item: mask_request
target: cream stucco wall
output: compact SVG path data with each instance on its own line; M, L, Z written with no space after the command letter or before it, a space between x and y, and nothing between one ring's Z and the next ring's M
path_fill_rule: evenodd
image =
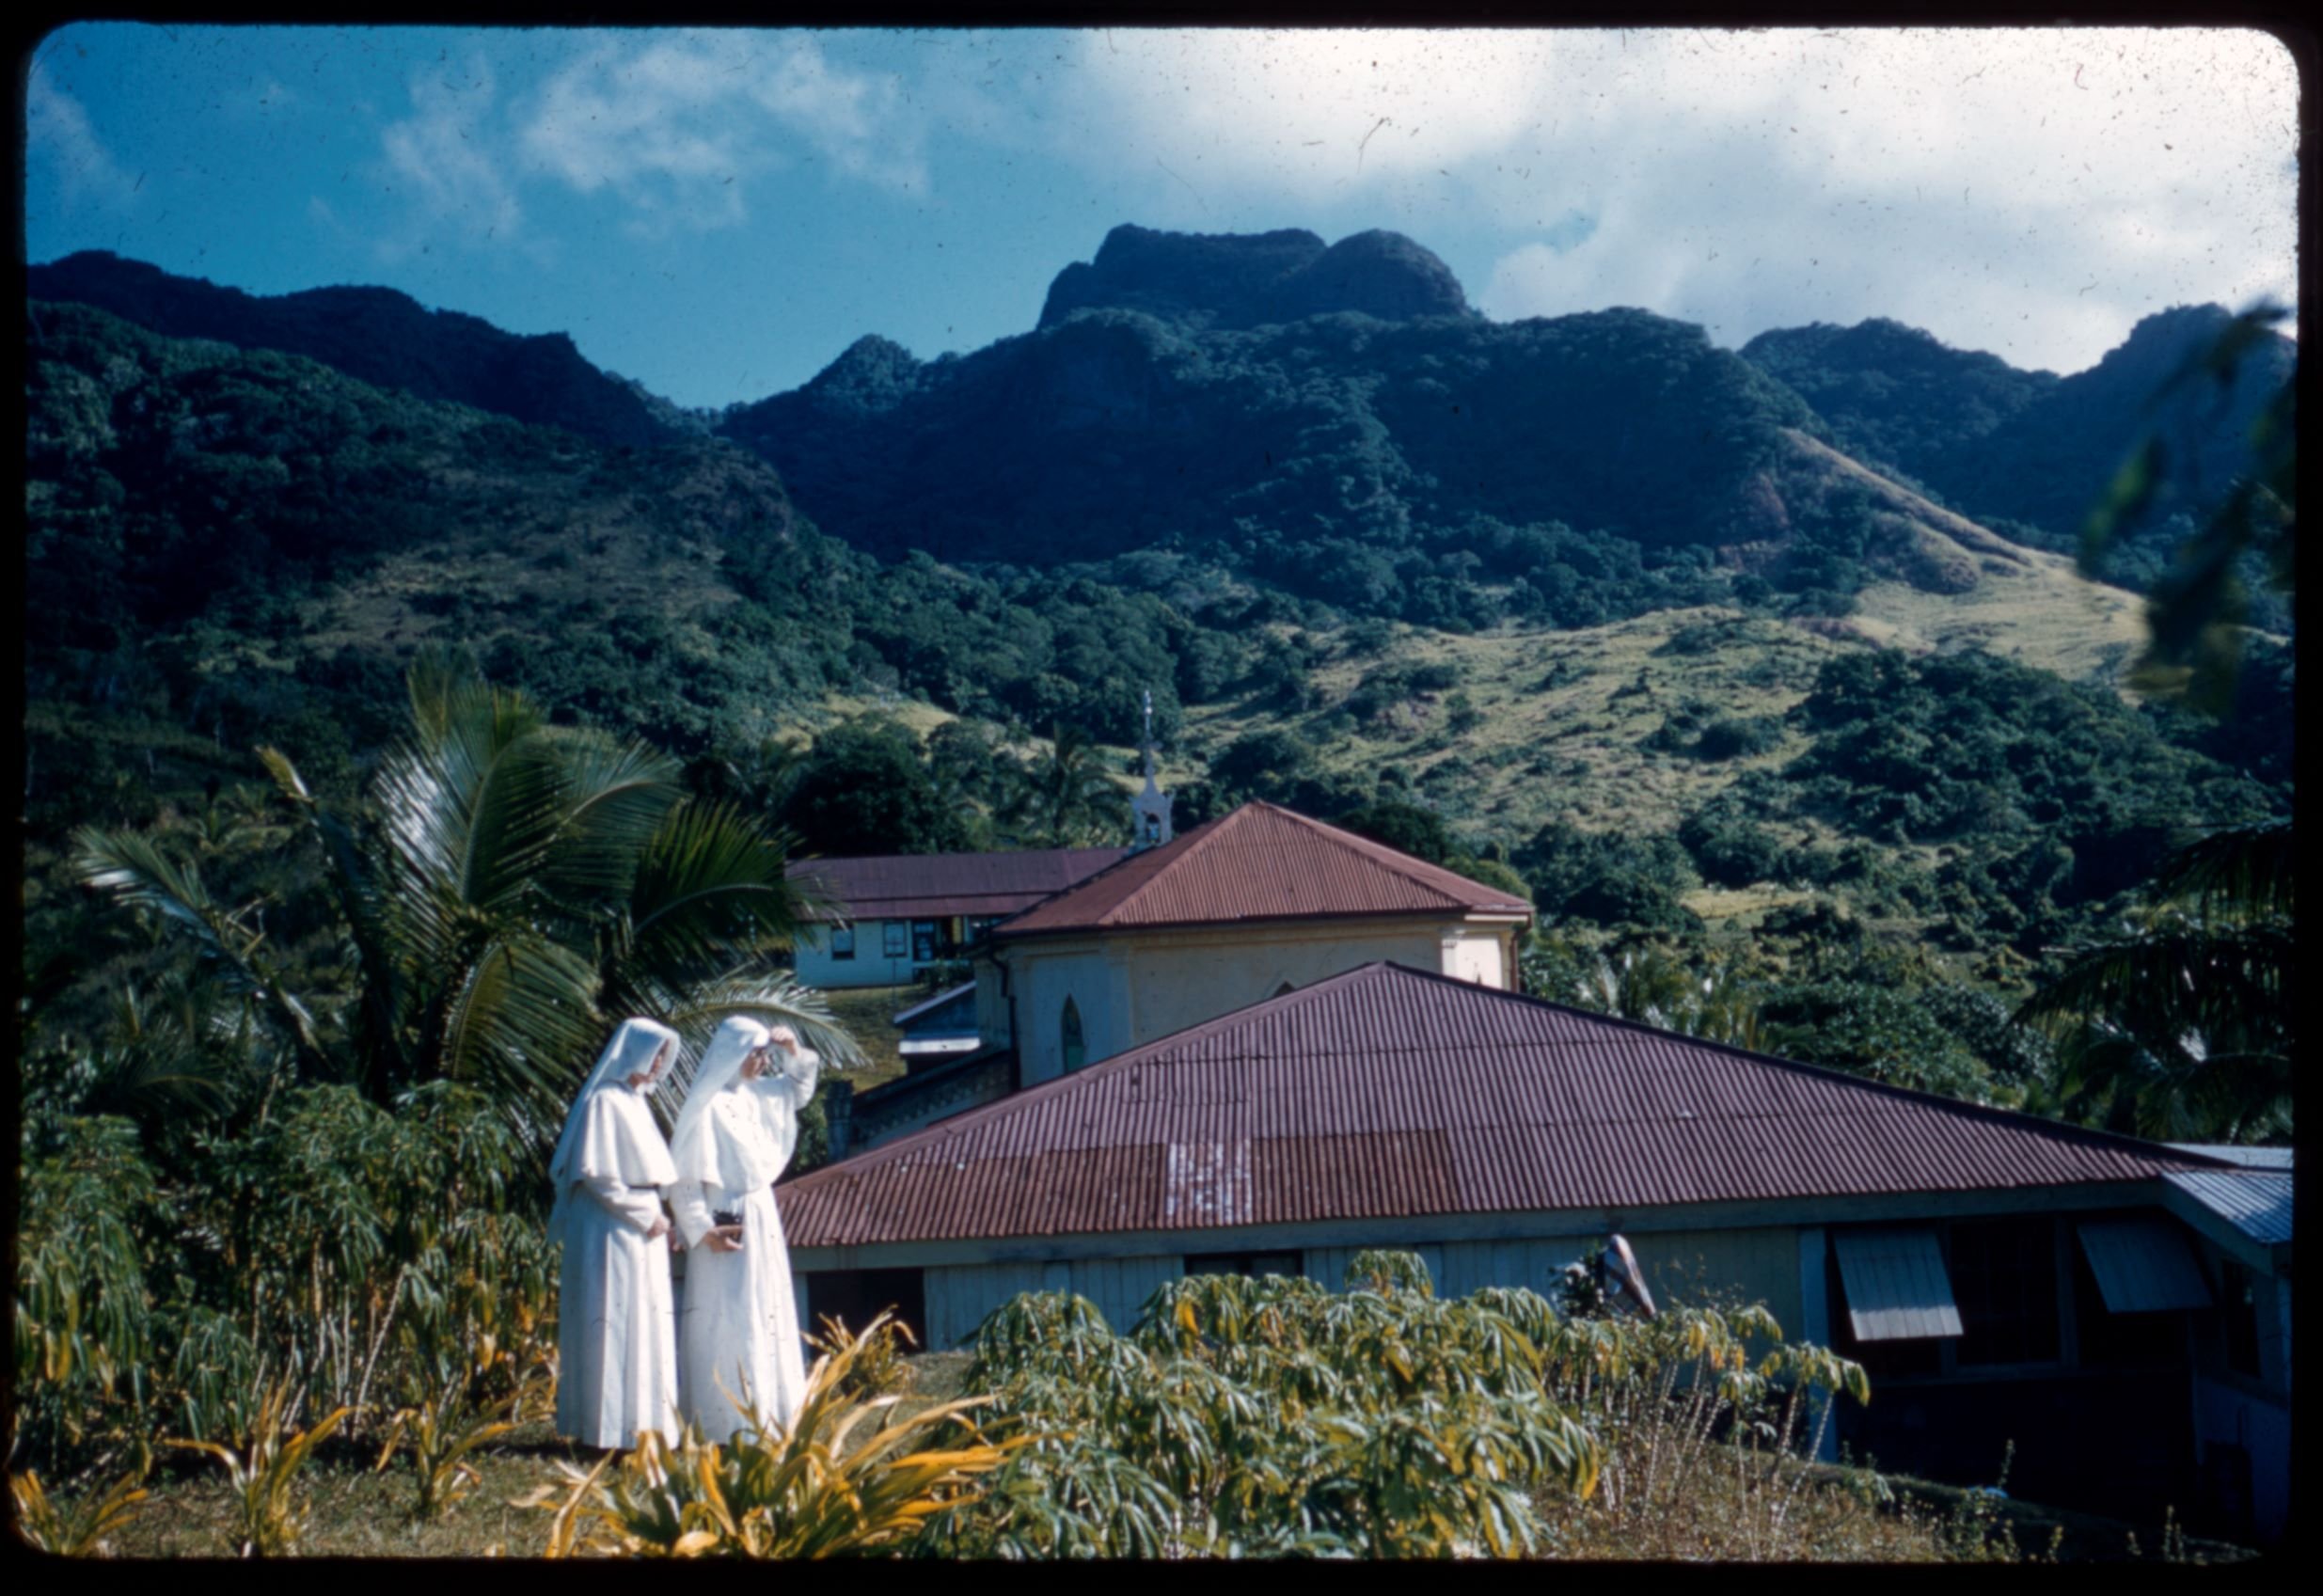
M1011 1000L1026 1085L1064 1074L1062 1019L1068 997L1081 1014L1086 1065L1272 997L1287 987L1299 988L1375 960L1387 959L1497 988L1507 988L1510 925L1404 920L1399 921L1331 921L1110 934L1101 938L1045 939L1003 944L1007 998L1002 998L999 969L979 966L979 1013L988 1041L1002 1040Z

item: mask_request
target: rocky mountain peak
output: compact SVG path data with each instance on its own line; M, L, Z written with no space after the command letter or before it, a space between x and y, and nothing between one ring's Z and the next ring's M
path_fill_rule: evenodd
M1237 329L1351 310L1387 320L1472 314L1457 278L1436 255L1400 234L1378 229L1357 233L1331 246L1304 229L1255 234L1188 235L1124 225L1110 231L1093 261L1069 264L1053 279L1040 320L1042 329L1055 325L1079 309L1103 308L1131 309L1196 328Z

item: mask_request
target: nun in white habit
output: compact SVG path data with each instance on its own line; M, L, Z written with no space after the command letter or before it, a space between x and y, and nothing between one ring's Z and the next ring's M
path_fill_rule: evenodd
M556 1194L548 1227L549 1240L561 1242L557 1419L558 1433L590 1446L628 1448L649 1428L674 1441L679 1432L669 1231L658 1195L675 1179L674 1165L649 1106L648 1095L679 1053L677 1033L648 1019L631 1018L618 1028L573 1105L549 1167Z
M687 1282L678 1336L683 1413L710 1441L723 1443L744 1425L753 1399L772 1422L788 1425L802 1403L806 1379L786 1248L772 1185L796 1147L798 1115L813 1095L820 1060L785 1026L768 1029L738 1016L723 1022L703 1056L671 1141L677 1177L671 1199L687 1252Z

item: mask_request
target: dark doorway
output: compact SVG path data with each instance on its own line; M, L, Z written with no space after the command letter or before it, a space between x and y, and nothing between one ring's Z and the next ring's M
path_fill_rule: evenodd
M858 1332L883 1309L893 1308L896 1319L909 1327L917 1350L927 1351L924 1335L925 1321L923 1272L919 1268L808 1272L806 1278L810 1323L800 1327L806 1334L820 1335L825 1315L840 1319L852 1332Z
M1302 1272L1302 1253L1289 1252L1197 1255L1185 1256L1183 1270L1186 1275L1236 1274L1251 1277L1269 1275L1299 1276Z

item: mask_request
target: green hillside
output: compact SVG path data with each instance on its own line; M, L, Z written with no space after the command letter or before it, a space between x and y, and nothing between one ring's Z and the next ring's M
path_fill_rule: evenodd
M1418 408L1412 385L1342 381L1354 356L1438 367L1473 397L1553 363L1634 386L1640 451L1576 467L1588 440L1558 439L1486 485L1605 504L1730 400L1726 439L1619 531L1472 517L1458 533L1502 562L1449 557L1428 521L1388 515L1302 542L1239 528L1199 548L1121 522L1056 549L1105 559L948 563L922 546L886 553L827 535L763 457L700 434L638 450L363 382L300 356L161 337L85 305L35 306L27 442L26 968L45 1026L91 1027L150 953L71 883L66 838L80 824L158 827L300 957L330 960L314 874L271 813L253 748L278 745L325 791L347 798L404 716L401 673L422 645L451 644L561 718L641 736L683 759L693 789L794 824L806 849L904 851L1105 840L1120 828L1146 691L1183 827L1253 795L1365 823L1530 891L1547 925L1595 938L1647 934L1691 946L1747 928L1754 957L1868 932L2007 988L2196 828L2288 811L2291 761L2289 655L2261 645L2253 712L2228 735L2128 703L2114 686L2143 636L2139 600L1984 528L1832 446L1799 403L1679 325L1626 312L1505 329L1450 314L1391 322L1333 310L1284 327L1174 329L1143 313L1073 308L1029 352L988 351L989 368L1103 346L1167 356L1198 393L1253 395L1304 360L1306 394L1352 396L1388 429L1379 476L1439 504L1463 433ZM950 392L897 351L860 348L814 403L830 417L901 415L900 390ZM1323 433L1237 494L1353 494ZM1683 484L1716 478L1757 520L1720 545ZM981 498L937 473L967 513L1019 535L1007 497ZM1192 516L1207 502L1146 484L1122 505ZM899 483L957 443L932 435ZM1524 436L1516 388L1493 426ZM1230 344L1275 374L1216 365Z

